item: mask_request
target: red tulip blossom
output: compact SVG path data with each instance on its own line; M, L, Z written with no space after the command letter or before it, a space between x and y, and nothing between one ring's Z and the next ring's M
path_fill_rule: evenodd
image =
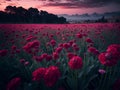
M83 65L82 58L78 56L73 56L75 57L72 57L68 63L69 67L74 70L82 68Z
M119 59L120 59L120 45L116 44L113 44L109 46L108 47L106 51L106 52L111 53L114 58Z
M0 56L4 56L7 55L8 51L9 50L0 50Z
M59 54L57 52L53 52L53 56L54 60L57 60L59 58Z
M25 51L30 54L33 54L37 52L39 48L40 42L37 40L33 40L35 41L29 42L24 46L23 47L24 51Z
M114 44L113 44L109 46L108 47L106 51L107 52L101 53L98 57L98 58L101 64L108 66L115 66L113 65L117 64L117 62L120 58L120 45Z
M88 38L86 40L87 43L93 43L92 39Z
M78 33L79 34L76 34L77 39L78 38L82 38L83 37L82 34Z
M88 52L94 54L94 55L98 55L99 53L99 51L94 47L89 47L88 50Z
M56 41L55 40L51 40L50 42L51 46L55 46L56 45Z
M60 53L62 51L62 47L57 47L55 50L55 52Z
M45 71L44 79L46 86L51 87L58 81L61 75L59 68L55 66L49 66L51 67L47 68L46 73Z
M113 56L109 53L101 53L98 57L99 60L101 64L105 65L106 66L112 66L116 65L118 60L117 60L114 58L111 57Z
M70 59L76 55L70 52L68 52L67 55L68 59Z
M33 56L33 59L37 61L38 62L40 62L44 59L40 56Z
M6 90L18 90L16 89L20 86L21 82L21 78L19 77L15 77L17 78L14 78L11 80L10 81L7 85L7 86Z
M33 79L31 80L36 81L41 81L39 80L43 79L44 76L46 71L46 68L40 68L36 69L36 70L32 72L32 75Z

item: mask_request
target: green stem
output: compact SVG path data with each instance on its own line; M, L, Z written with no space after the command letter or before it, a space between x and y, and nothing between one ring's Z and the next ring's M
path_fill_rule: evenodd
M76 70L75 73L75 82L76 86L75 84L75 90L78 90L78 70Z

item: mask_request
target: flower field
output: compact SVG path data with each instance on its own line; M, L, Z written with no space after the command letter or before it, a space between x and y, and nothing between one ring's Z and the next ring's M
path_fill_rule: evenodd
M98 23L96 24L0 24L0 90L120 90L120 23Z

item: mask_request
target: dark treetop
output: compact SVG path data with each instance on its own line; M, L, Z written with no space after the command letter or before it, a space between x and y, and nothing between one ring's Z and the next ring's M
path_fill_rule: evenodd
M28 9L26 9L22 7L11 6L7 6L4 11L0 11L0 23L67 23L66 18L62 17L57 17L59 16L46 12L48 11L44 11L42 10L40 11L36 8L32 8L32 7Z

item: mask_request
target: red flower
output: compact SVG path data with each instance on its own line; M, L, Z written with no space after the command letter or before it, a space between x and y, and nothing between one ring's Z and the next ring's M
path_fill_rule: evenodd
M41 56L42 59L46 59L47 55L47 53L43 53Z
M99 61L104 65L108 66L112 66L116 64L117 64L117 62L120 57L120 45L116 44L113 44L109 46L108 47L105 53L101 53L98 58L99 58Z
M32 73L33 81L39 81L43 78L46 71L46 68L39 68L37 69Z
M120 45L114 44L113 44L109 46L108 47L106 51L106 52L111 53L114 58L119 59L120 57Z
M20 49L16 49L16 53L20 53Z
M76 55L74 54L69 52L68 54L67 52L67 57L70 59Z
M40 44L38 40L33 40L35 41L29 42L22 48L26 51L26 52L32 54L37 53L35 51L38 49Z
M13 51L17 49L17 48L14 44L11 48Z
M32 41L30 40L35 39L35 37L31 35L27 37L26 40L27 41Z
M76 43L73 43L72 46L73 48L78 47Z
M45 82L46 86L51 87L57 82L61 75L60 71L59 71L58 67L54 66L50 66L46 71L44 77Z
M8 52L8 50L0 50L0 56L5 56Z
M68 43L64 43L63 46L66 50L67 49L70 47L70 44Z
M83 68L82 67L83 65L82 58L78 56L73 56L75 57L72 57L68 63L69 67L74 70L77 69Z
M111 54L107 53L101 53L98 57L99 60L101 64L105 65L106 66L113 66L118 63L116 62L119 61L114 58L112 58Z
M113 90L120 90L120 79L117 79L113 85Z
M7 86L6 90L17 90L18 86L19 87L21 83L21 78L17 77L15 78L13 78L7 85Z
M93 43L93 41L89 38L88 39L87 37L86 42L90 43Z
M82 34L79 33L77 34L76 35L77 38L82 38Z
M48 61L52 60L52 55L47 55L46 60Z
M50 38L53 38L55 36L52 34L51 33Z
M76 51L79 51L79 47L77 46L78 47L74 47L72 48Z
M38 48L40 44L41 43L37 40L35 40L31 42L30 47L33 48Z
M20 59L20 63L23 63L21 64L25 63L25 59Z
M40 62L44 59L40 56L33 56L33 60L34 59L38 62Z
M60 53L62 51L62 47L59 47L55 49L55 52Z
M59 57L59 54L57 52L53 52L53 57L56 61Z
M75 42L76 41L73 40L69 41L69 43L72 47L73 42L74 44Z
M56 45L56 41L55 40L51 40L50 43L53 47L54 46Z
M99 53L99 52L96 48L92 47L89 47L88 49L88 53L89 52L93 54L98 55Z

